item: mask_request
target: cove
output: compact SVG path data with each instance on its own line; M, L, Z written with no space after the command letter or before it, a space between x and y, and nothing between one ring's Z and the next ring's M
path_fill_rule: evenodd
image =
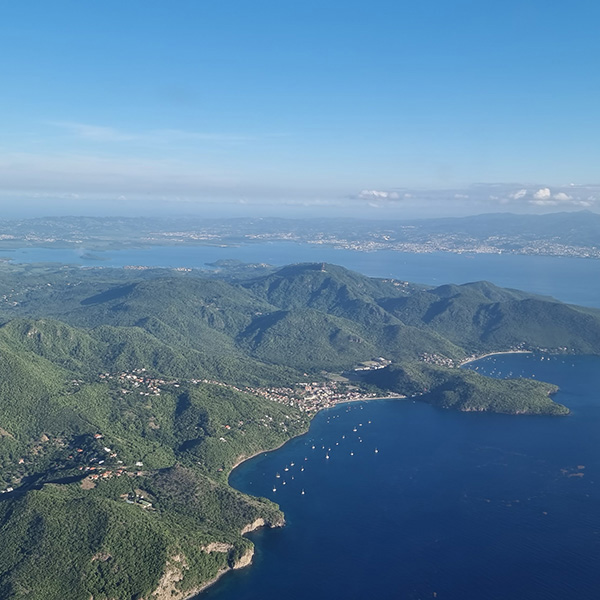
M600 525L599 500L600 454L597 450L597 432L600 425L600 357L497 355L472 363L468 366L495 377L534 375L562 387L556 399L570 407L573 415L564 418L511 416L444 411L410 400L392 400L342 405L316 415L309 432L276 451L249 460L231 474L231 485L247 493L272 498L286 512L287 524L283 529L258 531L250 536L258 548L253 566L228 575L199 597L214 600L240 600L365 598L525 599L597 598L599 594Z

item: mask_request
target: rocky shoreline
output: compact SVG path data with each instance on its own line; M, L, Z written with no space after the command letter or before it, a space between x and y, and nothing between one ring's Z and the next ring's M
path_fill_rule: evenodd
M157 588L144 600L190 600L217 582L222 576L231 571L247 567L251 564L254 556L254 547L252 546L229 567L221 569L212 579L193 589L182 591L177 586L179 582L183 580L186 566L185 558L180 555L173 556L169 561ZM262 527L281 527L283 523L268 524L263 518L259 518L248 524L240 531L244 535ZM224 547L213 547L212 543L204 551L224 551Z

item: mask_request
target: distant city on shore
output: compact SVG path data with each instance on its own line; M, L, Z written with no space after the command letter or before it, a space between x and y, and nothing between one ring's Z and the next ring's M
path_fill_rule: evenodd
M94 251L163 245L237 246L246 244L283 241L367 252L386 250L415 253L447 252L452 253L541 255L600 259L600 214L588 211L537 215L519 215L508 213L497 213L466 217L396 221L390 220L249 218L227 219L206 219L199 217L156 218L152 217L53 217L0 221L0 250L28 247L77 248Z

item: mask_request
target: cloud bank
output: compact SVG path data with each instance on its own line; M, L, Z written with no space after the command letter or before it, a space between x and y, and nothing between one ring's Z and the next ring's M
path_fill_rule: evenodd
M510 211L519 212L539 212L543 210L572 210L585 209L600 210L600 185L578 185L572 184L560 186L505 184L478 184L462 189L416 189L412 190L402 189L387 191L372 189L365 189L350 197L355 201L363 201L373 208L385 208L394 207L399 211L413 212L420 207L423 212L434 212L450 216L454 214L474 214L484 212Z
M360 199L365 200L399 200L400 196L397 192L391 191L369 190L363 190L356 196Z

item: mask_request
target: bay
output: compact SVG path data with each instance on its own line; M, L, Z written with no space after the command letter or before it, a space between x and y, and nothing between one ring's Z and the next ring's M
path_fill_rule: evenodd
M469 366L494 377L533 376L555 383L562 388L555 399L573 409L571 417L520 417L445 411L406 399L343 405L317 414L307 435L291 441L283 448L248 461L231 474L230 484L245 492L274 499L286 513L287 525L283 529L258 531L251 536L258 549L253 567L227 575L201 596L209 600L247 600L359 598L401 599L436 598L463 600L467 598L536 600L593 599L600 597L600 488L600 454L596 435L600 424L600 357L522 355L494 355Z
M390 251L367 252L288 242L269 242L233 247L193 246L155 246L147 248L89 252L72 249L24 248L0 253L16 263L52 262L93 267L122 267L128 265L164 267L208 268L206 264L221 259L234 259L252 263L266 263L278 266L301 262L327 262L341 265L369 276L395 278L412 282L433 285L452 283L460 284L475 281L486 280L498 285L552 296L562 301L587 306L600 306L600 260L564 257L501 254L405 253Z

